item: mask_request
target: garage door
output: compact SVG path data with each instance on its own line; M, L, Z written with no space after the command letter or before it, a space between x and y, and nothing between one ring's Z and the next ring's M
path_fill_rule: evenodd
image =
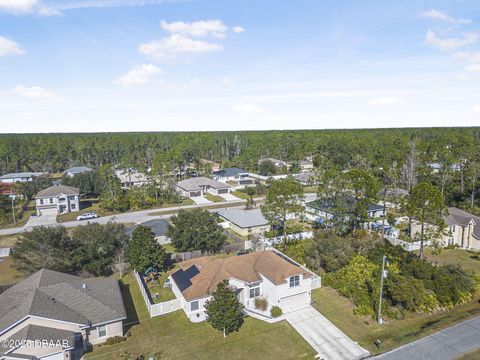
M190 197L197 197L202 195L201 191L193 191L195 192L190 192Z
M280 304L283 311L289 311L297 309L310 304L310 297L307 292L302 292L304 293L301 293L282 298L280 300Z
M218 189L218 194L224 194L228 193L228 189Z

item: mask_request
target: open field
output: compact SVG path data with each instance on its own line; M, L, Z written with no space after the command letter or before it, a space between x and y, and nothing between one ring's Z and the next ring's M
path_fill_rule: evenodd
M427 259L433 263L438 265L449 264L456 264L460 265L463 269L472 271L475 273L480 275L480 252L476 252L459 249L442 249L441 253L437 255L432 254L432 248L426 248L424 252Z
M224 338L221 332L213 329L207 322L197 324L191 323L181 310L164 316L150 318L133 277L130 273L123 280L126 306L130 322L141 322L132 326L130 330L131 334L126 341L115 345L95 347L93 353L87 354L86 359L102 360L119 359L121 353L128 352L136 356L140 354L146 355L154 355L162 359L273 359L313 359L315 352L287 322L283 321L275 324L271 324L251 318L246 318L245 322L239 332L231 334Z

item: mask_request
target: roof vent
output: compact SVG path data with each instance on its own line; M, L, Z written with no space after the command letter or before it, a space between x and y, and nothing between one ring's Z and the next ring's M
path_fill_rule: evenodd
M83 290L87 290L87 285L88 284L84 283L82 285Z

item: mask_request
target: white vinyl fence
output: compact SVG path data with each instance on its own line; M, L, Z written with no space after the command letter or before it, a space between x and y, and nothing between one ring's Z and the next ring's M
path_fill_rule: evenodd
M177 310L181 309L181 303L180 299L176 299L169 301L158 303L153 303L147 289L142 277L135 269L134 275L149 313L151 317L162 315L173 312Z
M385 235L385 239L387 239L392 245L396 246L400 246L405 250L410 252L412 251L419 250L420 248L420 241L412 242L408 242L404 241L392 236ZM424 246L430 246L432 242L428 241L424 241Z
M287 235L287 239L291 241L294 240L298 240L309 239L313 238L313 233L314 232L311 231L307 232L302 232L298 233L290 234ZM278 237L269 238L265 238L261 240L264 244L268 246L272 246L281 243L283 240L283 236L276 236Z

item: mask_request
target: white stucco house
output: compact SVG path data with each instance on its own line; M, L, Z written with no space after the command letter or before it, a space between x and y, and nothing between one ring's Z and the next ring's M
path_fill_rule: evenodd
M197 197L205 195L206 191L214 195L224 195L230 193L230 185L220 181L216 181L205 177L196 177L183 180L176 183L176 188L179 193L184 196L189 197Z
M56 209L57 214L61 214L71 212L75 212L80 210L80 205L79 200L80 194L80 190L77 188L58 184L38 192L35 197L37 213L41 213L43 210Z
M0 360L34 359L51 360L80 360L84 352L92 345L101 344L111 337L124 335L123 322L127 317L121 292L118 281L113 278L99 278L87 279L46 269L42 269L0 294L0 344Z
M270 310L273 305L281 308L283 312L289 312L311 304L311 290L320 286L320 278L314 274L277 251L261 251L248 254L223 258L211 256L203 257L180 263L180 268L169 275L173 291L176 297L181 300L181 305L188 318L193 322L200 322L206 320L205 305L221 281L228 280L231 287L237 294L237 298L245 307L245 312L261 316L266 319L270 317ZM255 308L255 298L264 298L268 304L267 310L263 311Z
M38 177L44 175L44 173L40 172L21 172L19 173L12 173L4 174L4 175L0 177L0 182L9 183L23 182L27 182L32 181L34 177Z

